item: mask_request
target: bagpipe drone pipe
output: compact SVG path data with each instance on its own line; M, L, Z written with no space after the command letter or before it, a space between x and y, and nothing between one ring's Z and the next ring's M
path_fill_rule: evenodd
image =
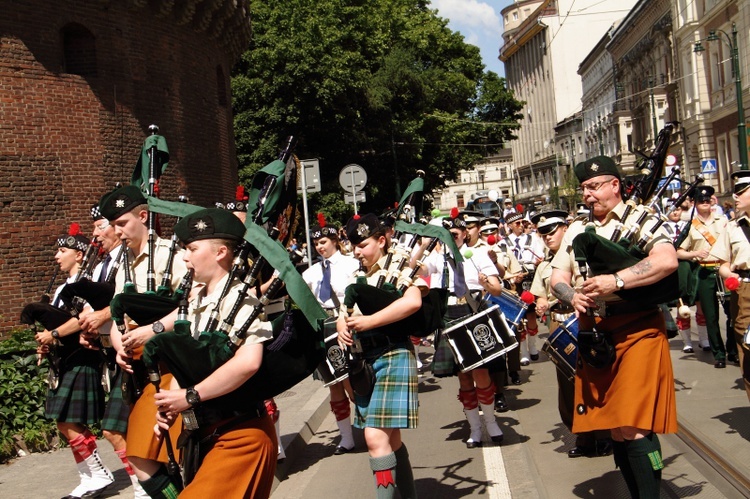
M647 216L655 214L662 195L671 181L679 173L679 168L675 167L665 182L658 188L658 183L663 173L670 139L674 124L668 122L658 135L655 148L652 154L646 157L641 167L641 174L628 189L629 197L626 202L626 208L612 237L608 239L596 234L593 222L588 224L583 232L574 238L572 244L576 260L580 266L585 263L590 271L591 275L610 274L636 264L647 256L645 248L664 221L657 218L648 230L645 227ZM679 268L663 279L656 283L636 288L616 291L615 294L626 301L651 305L666 303L678 298L689 285L685 277L685 266L681 264L683 269ZM628 226L628 218L646 199L650 199L649 203L643 207L635 221ZM633 239L640 229L642 236L637 241ZM689 190L682 196L687 197Z
M196 339L192 335L183 304L173 331L156 335L144 347L143 359L150 370L154 370L159 362L164 362L180 385L186 387L200 382L231 358L244 341L251 327L261 314L265 305L284 287L294 304L272 322L273 339L263 343L263 359L258 371L238 389L227 395L202 403L214 409L237 407L237 400L255 401L268 399L290 388L312 373L324 357L323 322L327 316L289 259L288 253L277 239L280 233L288 237L294 216L297 164L291 153L291 139L279 160L273 162L255 175L248 205L255 207L247 215L245 240L255 255L251 269L243 268L247 253L236 261L222 295L221 302L234 282L239 281L242 285L231 311L219 324L217 307L211 315L208 326ZM263 268L273 268L272 282L243 324L235 330L234 325L238 310L245 301L248 291L263 280Z

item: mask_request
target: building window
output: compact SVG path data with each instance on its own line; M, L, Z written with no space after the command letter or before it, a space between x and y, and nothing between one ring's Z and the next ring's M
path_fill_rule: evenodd
M217 66L216 71L217 93L218 104L221 106L226 107L228 103L226 79L224 75L223 70L221 66Z
M460 209L465 207L464 194L462 193L457 193L456 196L456 207Z
M63 46L63 72L83 76L97 76L96 52L95 39L92 33L82 25L73 23L65 26L61 31Z

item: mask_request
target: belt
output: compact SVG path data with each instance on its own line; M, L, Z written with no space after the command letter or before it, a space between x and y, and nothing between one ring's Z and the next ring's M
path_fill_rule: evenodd
M399 345L397 344L402 344L408 340L406 338L400 339L394 339L382 334L370 336L355 339L352 351L355 352L367 353L369 351Z
M703 267L712 268L718 267L721 265L721 261L716 260L714 261L703 261L698 263Z
M599 317L604 318L619 315L650 311L656 308L633 302L620 301L622 302L614 302L610 303L604 302L595 311Z
M257 402L254 407L247 410L229 410L210 407L210 405L200 405L182 412L183 420L183 424L186 430L194 431L200 429L202 433L216 433L217 430L224 429L222 433L233 426L242 422L259 417L267 413L264 402Z

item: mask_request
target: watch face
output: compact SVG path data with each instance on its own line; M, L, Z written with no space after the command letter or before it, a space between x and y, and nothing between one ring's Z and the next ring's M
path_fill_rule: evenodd
M165 326L159 321L155 321L152 326L152 330L156 333L160 333L164 331L165 330Z
M188 388L186 391L186 398L187 402L191 405L196 405L200 403L200 399L199 395L195 389L193 388Z

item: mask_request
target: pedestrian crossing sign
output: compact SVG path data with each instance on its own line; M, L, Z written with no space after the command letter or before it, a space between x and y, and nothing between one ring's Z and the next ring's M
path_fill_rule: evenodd
M714 159L705 159L701 161L701 174L713 174L717 173L716 160Z

